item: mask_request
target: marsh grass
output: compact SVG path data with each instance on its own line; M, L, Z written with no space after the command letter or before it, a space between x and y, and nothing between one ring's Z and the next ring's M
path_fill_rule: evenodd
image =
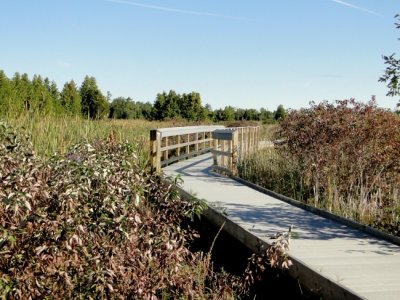
M331 212L389 232L400 236L400 118L392 113L376 107L373 101L367 104L358 103L353 100L339 101L334 104L324 103L313 105L308 109L290 112L275 131L276 148L265 148L244 160L239 167L239 176L274 191Z
M188 125L183 121L154 122L143 120L90 120L75 116L60 116L37 114L24 114L17 117L5 117L4 119L18 131L23 134L27 134L30 138L35 151L39 156L48 157L56 153L60 154L64 154L71 145L82 142L87 142L99 139L108 139L118 143L127 141L135 145L142 159L148 156L148 146L149 133L151 129L158 128Z

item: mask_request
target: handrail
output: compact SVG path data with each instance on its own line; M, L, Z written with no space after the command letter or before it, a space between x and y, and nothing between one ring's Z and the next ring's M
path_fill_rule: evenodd
M177 161L209 152L213 152L214 160L214 170L224 172L235 176L237 163L250 153L258 149L259 143L259 139L260 127L238 127L226 128L217 124L216 126L197 126L179 127L156 129L150 131L150 145L151 165L153 170L160 172L162 167Z
M241 161L248 155L259 149L260 130L260 126L254 126L252 127L235 127L217 130L213 132L214 146L212 151L213 155L213 171L222 172L233 176L237 175L237 164Z
M212 141L211 134L214 130L226 128L224 126L217 125L213 126L195 126L179 127L155 129L150 131L150 145L151 165L153 170L160 172L162 167L171 163L177 161L191 157L211 151L212 147Z

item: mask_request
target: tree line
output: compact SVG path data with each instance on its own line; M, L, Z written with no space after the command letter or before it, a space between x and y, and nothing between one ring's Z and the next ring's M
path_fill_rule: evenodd
M19 115L25 112L52 114L58 115L65 114L73 116L82 116L86 118L97 119L111 118L116 119L135 119L158 120L183 119L190 121L199 121L210 120L215 122L222 121L248 120L259 121L266 123L272 123L285 117L286 112L283 105L279 105L275 111L270 111L264 108L259 109L245 109L228 106L223 108L213 109L209 104L203 105L200 94L196 92L179 94L172 90L157 94L154 103L135 101L129 97L118 97L113 99L109 91L106 96L100 90L94 77L86 76L79 87L73 80L65 83L60 92L56 83L39 75L34 75L31 80L26 73L22 74L16 72L12 78L8 78L4 71L0 70L0 115Z

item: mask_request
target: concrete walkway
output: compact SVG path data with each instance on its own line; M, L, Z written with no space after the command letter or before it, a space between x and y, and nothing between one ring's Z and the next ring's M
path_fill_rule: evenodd
M231 179L211 172L212 159L210 154L206 154L163 168L164 173L168 176L174 176L180 174L184 181L183 189L200 199L205 199L210 205L222 210L227 214L227 218L246 232L264 241L271 242L270 237L277 232L287 231L290 225L293 225L294 236L291 241L290 254L295 263L295 268L299 268L296 264L306 268L309 273L302 273L304 278L300 277L300 281L314 280L314 288L320 286L325 298L374 299L400 299L400 247L385 241L380 240L362 232L296 207L250 188ZM326 279L331 288L325 289L326 283L322 278Z

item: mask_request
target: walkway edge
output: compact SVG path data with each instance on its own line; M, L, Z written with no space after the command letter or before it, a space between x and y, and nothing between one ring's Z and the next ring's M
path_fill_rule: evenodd
M291 277L299 281L300 284L311 292L317 295L322 295L326 299L350 299L348 300L364 299L339 283L326 278L314 270L309 267L302 261L289 256L293 264L289 269L288 272ZM260 254L268 248L271 244L266 241L259 238L246 229L235 223L222 213L207 204L207 208L201 214L210 222L218 228L225 224L223 230L254 252ZM182 198L187 199L199 200L181 187L176 186L181 195Z
M232 179L265 194L285 202L323 217L337 222L355 229L365 232L374 237L387 241L396 245L400 246L400 237L394 236L369 226L360 223L343 217L326 211L306 204L294 199L290 198L267 189L236 176L231 176Z

